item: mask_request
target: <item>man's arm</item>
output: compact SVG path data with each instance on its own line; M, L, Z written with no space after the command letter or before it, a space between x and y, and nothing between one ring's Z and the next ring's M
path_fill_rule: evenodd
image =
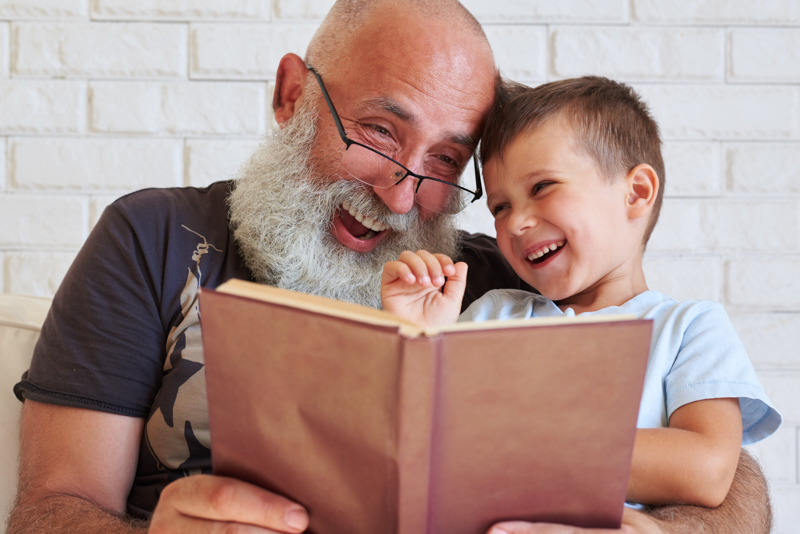
M582 529L560 525L507 522L496 525L490 530L491 534L678 534L767 534L771 531L772 518L767 483L758 464L746 451L742 450L736 472L729 493L721 505L715 509L689 505L674 505L659 507L651 507L646 514L626 508L621 530Z
M683 405L672 413L669 420L669 428L646 428L637 430L626 497L627 501L647 504L674 503L695 504L707 507L718 507L727 495L738 464L742 440L742 420L738 397L700 400Z
M243 482L222 477L198 475L177 480L165 488L149 525L126 516L126 503L135 475L144 420L83 409L50 405L27 400L24 405L21 426L20 480L17 503L9 519L7 534L72 532L109 534L139 532L208 532L225 531L225 523L238 522L241 532L301 532L308 526L308 516L302 507L284 498Z
M144 424L142 419L28 401L24 403L21 424L20 474L17 502L9 518L8 534L59 532L101 532L114 533L145 532L147 527L125 516L126 502L137 466L139 445Z
M663 531L672 534L706 533L710 534L723 533L738 533L769 534L772 524L772 515L767 482L757 462L744 448L741 453L736 473L728 495L719 507L711 509L694 506L673 506L653 507L648 512L650 517L660 522Z

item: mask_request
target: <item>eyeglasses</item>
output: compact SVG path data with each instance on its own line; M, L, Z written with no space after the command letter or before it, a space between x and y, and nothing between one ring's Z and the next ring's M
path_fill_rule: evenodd
M453 162L440 158L429 164L433 176L425 176L414 173L399 162L380 151L381 145L386 143L377 132L373 132L370 141L375 147L355 141L349 138L319 74L312 66L306 66L317 80L341 138L346 147L342 160L342 168L354 178L373 187L388 188L403 182L409 175L418 181L414 189L416 203L429 210L445 214L456 214L481 197L482 193L480 173L476 154L473 159L476 183L476 190L472 191L457 184L462 170Z

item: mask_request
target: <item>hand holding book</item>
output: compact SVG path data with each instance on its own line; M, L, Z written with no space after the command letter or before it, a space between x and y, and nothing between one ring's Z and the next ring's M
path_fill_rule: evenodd
M459 315L462 300L466 286L467 264L463 262L454 264L451 258L442 254L433 254L423 250L415 252L404 251L397 261L387 262L384 266L381 283L381 296L384 310L411 321L422 327L438 326L455 323Z

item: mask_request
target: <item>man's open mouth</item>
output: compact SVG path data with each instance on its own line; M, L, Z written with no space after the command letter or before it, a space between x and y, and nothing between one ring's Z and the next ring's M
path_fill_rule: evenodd
M358 239L366 241L376 236L389 228L387 225L364 214L352 207L348 201L343 201L340 216L341 221L346 230Z
M541 263L558 253L567 241L559 241L542 247L532 252L527 256L527 260L535 264Z

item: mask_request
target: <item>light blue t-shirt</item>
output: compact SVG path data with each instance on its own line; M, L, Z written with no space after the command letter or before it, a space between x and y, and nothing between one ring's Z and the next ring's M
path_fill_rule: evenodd
M632 315L654 321L650 353L637 423L637 428L655 428L668 427L669 416L679 407L698 400L718 398L739 398L743 428L742 446L752 444L774 433L782 423L782 417L766 396L743 346L722 306L718 303L706 301L677 301L658 292L645 291L622 305L579 314L583 316L600 315ZM543 296L519 290L493 290L474 302L460 316L459 321L483 321L493 319L518 319L535 317L576 316L570 307L563 313L556 304Z

